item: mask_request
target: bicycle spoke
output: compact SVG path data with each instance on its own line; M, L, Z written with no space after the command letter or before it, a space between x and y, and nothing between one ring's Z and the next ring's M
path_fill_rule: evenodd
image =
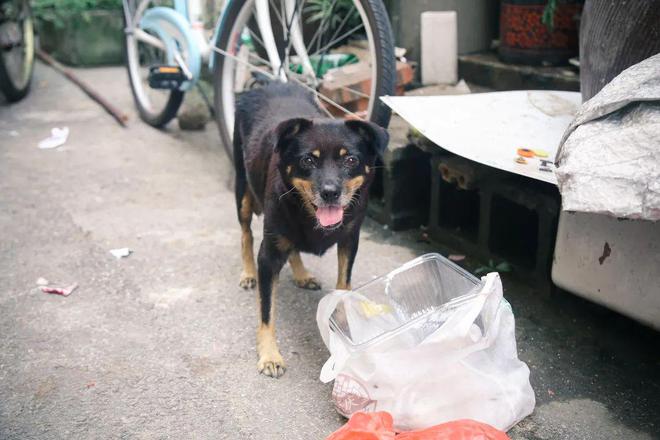
M325 21L331 16L337 1L338 0L333 0L333 2L330 7L330 13L326 16L321 19L321 23L310 41L309 45L307 46L308 48L312 47L317 40L321 34L324 27Z
M284 28L284 24L285 22L282 15L280 14L279 7L273 4L273 0L269 0L269 3L271 7L270 9L275 12L275 14L279 21L282 27ZM255 11L255 16L256 14L256 9Z
M216 52L222 55L248 67L251 71L253 70L263 74L270 78L271 80L275 80L277 78L272 72L251 64L228 52L219 48L216 46L212 46L211 49ZM269 65L269 62L266 63Z
M352 29L343 34L339 37L330 42L325 45L320 49L313 53L312 55L315 55L321 52L323 52L330 48L336 43L343 40L354 33L359 29L364 27L365 26L361 23L360 25L356 26Z
M262 65L267 66L269 65L269 61L263 58L258 55L251 52L248 52L248 57L251 57L262 64Z
M307 90L311 92L318 98L349 115L358 119L362 119L360 116L344 107L316 90L297 78L298 75L293 75L289 78ZM212 50L245 66L252 71L256 71L265 75L275 81L277 77L272 73L258 66L249 63L232 54L217 47L213 46Z
M346 86L340 86L339 88L355 95L361 98L365 98L369 99L370 97L370 95L363 93Z
M284 59L282 60L281 69L283 68L287 71L290 70L289 65L290 56L290 52L293 42L291 31L294 21L301 10L299 9L300 3L296 0L290 19L288 16L288 11L286 11L285 3L283 0L281 4L284 9L284 15L286 19L286 26L284 38L286 43L286 46L284 52ZM300 56L302 54L297 54Z
M284 1L280 1L279 4L280 11L280 15L283 19L282 28L282 37L286 39L287 38L288 26L288 17L285 10Z
M246 28L251 37L255 39L261 46L261 47L265 49L265 45L261 39L261 38L258 37L256 33L252 31L248 26L247 28Z
M162 51L166 51L165 44L161 40L154 36L149 34L141 29L135 27L134 34L137 40L144 43L161 50Z
M362 119L363 118L334 101L303 82L292 76L291 79L300 85L304 88L313 93L320 99L349 115L355 118Z
M340 31L344 26L348 20L351 16L352 12L351 13L347 13L342 21L336 29L331 38L329 39L331 40L335 39L335 38Z

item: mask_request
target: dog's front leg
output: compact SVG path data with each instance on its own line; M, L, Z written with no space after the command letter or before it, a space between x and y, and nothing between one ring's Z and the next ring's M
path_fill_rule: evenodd
M351 290L351 281L352 269L358 249L359 239L359 228L355 233L351 234L348 238L339 242L337 247L338 263L338 273L336 289L345 290Z
M283 375L285 371L285 364L277 345L275 331L275 300L279 274L287 258L287 253L279 249L269 236L265 235L260 247L258 258L258 303L259 325L257 331L258 371L264 375L277 378Z

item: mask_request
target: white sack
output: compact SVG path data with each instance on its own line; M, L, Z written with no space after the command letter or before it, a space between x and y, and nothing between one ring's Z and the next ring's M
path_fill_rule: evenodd
M317 312L317 322L323 339L331 354L322 370L320 379L324 382L335 380L332 396L337 410L346 417L357 411L387 411L392 414L397 430L419 429L458 419L472 419L487 423L501 430L507 430L532 412L535 405L535 397L529 381L529 368L517 356L514 318L510 305L503 299L501 282L498 273L491 273L485 279L484 287L475 298L454 309L443 325L420 343L412 343L405 333L359 350L349 345L329 327L329 319L337 305L351 295L360 295L353 292L338 291L327 295L320 301Z

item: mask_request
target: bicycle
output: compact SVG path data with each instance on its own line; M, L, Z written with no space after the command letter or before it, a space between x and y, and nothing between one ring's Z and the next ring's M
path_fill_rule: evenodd
M34 66L34 30L32 12L30 7L29 0L0 0L0 89L9 102L15 102L25 97L29 90Z
M201 24L202 4L200 0L173 0L173 7L154 0L123 0L126 41L126 60L132 92L141 118L153 127L162 127L175 117L185 93L197 84L205 61L213 73L214 111L223 143L230 157L233 132L235 99L240 93L265 79L296 82L316 95L328 116L367 119L387 127L391 111L377 97L394 93L396 73L392 32L382 0L227 0L212 35L208 39ZM331 67L351 63L359 82L350 81Z

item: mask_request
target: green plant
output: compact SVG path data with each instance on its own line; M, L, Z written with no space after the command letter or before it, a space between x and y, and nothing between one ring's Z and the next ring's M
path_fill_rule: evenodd
M502 273L511 272L512 269L510 264L505 261L500 262L499 264L495 264L491 258L487 265L481 266L474 270L474 274L477 275L493 272L498 272Z
M360 15L352 0L308 0L304 8L308 23L318 22L322 23L326 26L329 26L330 30L334 30L345 21L343 28L350 29L360 24Z
M549 31L552 31L554 28L554 18L557 7L557 0L548 0L543 12L541 20L542 23L545 24Z
M74 14L80 14L92 10L120 10L122 7L122 0L33 0L32 5L33 13L36 18L42 21L53 22L56 26L61 28L65 26L64 18Z

